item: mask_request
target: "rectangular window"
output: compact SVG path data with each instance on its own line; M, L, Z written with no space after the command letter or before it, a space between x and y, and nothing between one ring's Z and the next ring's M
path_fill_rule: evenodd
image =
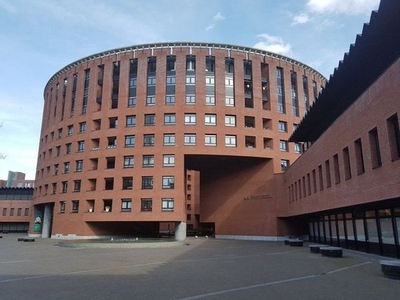
M216 125L216 118L217 118L215 114L205 114L205 125L209 125L214 126Z
M169 85L175 85L176 81L176 77L174 76L167 76L166 79L166 84Z
M79 200L73 200L72 203L72 211L73 213L77 213L79 210Z
M135 107L136 105L136 103L137 101L135 96L130 96L128 99L128 107Z
M318 167L318 171L319 181L320 190L321 192L324 188L323 177L322 169L322 165L319 165Z
M166 146L174 146L175 144L175 134L164 134L163 137L163 145Z
M196 135L194 134L185 134L184 137L184 145L187 145L192 146L196 145Z
M143 164L142 166L146 168L153 167L154 167L154 155L143 155Z
M235 102L233 97L226 96L225 101L225 106L229 107L233 107L235 106Z
M276 70L277 83L277 87L278 105L278 112L284 114L286 113L285 104L284 86L283 69L278 67Z
M355 148L355 152L357 169L357 174L360 175L364 173L365 173L365 168L363 154L362 142L361 139L357 139L354 143Z
M67 135L69 136L73 134L73 125L69 125L67 128Z
M2 216L6 216L7 214L7 208L3 208Z
M14 216L14 211L15 209L14 208L10 208L10 216Z
M86 132L86 122L81 122L83 123L79 123L79 132L82 133Z
M205 137L205 146L216 146L217 144L217 136L214 134L206 134Z
M144 125L147 126L154 126L155 124L155 114L145 114L145 120Z
M280 151L283 152L287 152L288 150L288 142L284 140L280 140Z
M125 190L132 190L133 188L133 177L123 177L122 180L122 189Z
M167 113L169 114L164 114L164 125L175 125L176 123L176 115L173 113Z
M72 150L72 144L71 143L67 143L66 146L66 154L71 154Z
M176 101L176 99L175 95L166 95L165 102L166 105L174 105Z
M124 168L133 168L134 166L134 156L124 156Z
M163 176L162 179L162 188L165 189L174 189L174 176Z
M350 161L349 148L347 147L343 149L343 160L345 172L345 180L347 180L351 178L351 168Z
M66 209L66 201L60 201L60 213L65 213Z
M78 152L83 152L85 147L85 142L83 141L78 141Z
M234 135L225 135L225 146L228 147L236 147L237 145L236 140L236 136Z
M129 136L125 136L125 147L134 147L135 145L135 135L127 135Z
M76 167L75 171L78 172L82 172L83 166L83 160L77 160L76 163Z
M236 126L236 116L232 115L225 115L225 126L234 126L232 127Z
M109 169L114 169L115 167L115 157L106 157L106 168Z
M142 189L153 189L153 176L142 176Z
M121 211L124 212L130 212L132 207L132 200L129 198L125 198L127 199L121 199Z
M148 77L147 80L147 84L148 86L152 86L156 85L156 78L154 77Z
M174 199L172 198L162 198L162 211L174 211Z
M194 85L196 83L195 76L186 76L186 85Z
M185 103L188 105L193 105L197 102L196 101L195 95L186 95L186 98Z
M387 130L388 128L389 141L391 156L392 161L400 159L400 135L399 122L397 114L395 114L387 120Z
M130 115L132 116L126 116L126 127L135 127L136 125L136 116L134 115Z
M206 101L205 99L206 105L215 105L215 96L211 95L206 95Z
M154 134L145 134L143 140L144 142L144 146L154 146L155 142L155 138Z
M312 176L314 191L314 193L317 193L317 181L315 168L312 172Z
M300 154L302 152L301 149L302 148L300 143L295 143L294 146L295 153Z
M150 198L142 198L141 201L141 211L152 211L152 199Z
M337 154L336 153L333 157L334 166L335 182L336 184L340 183L340 173L339 158Z
M374 130L369 131L369 136L370 148L371 154L372 168L377 168L381 166L382 164L380 149L378 134L377 128L372 129Z
M279 121L278 126L280 132L287 132L287 122L281 121Z
M281 171L286 171L288 169L289 165L289 160L281 159Z
M327 189L328 188L331 186L331 176L330 165L330 161L328 160L326 160L325 163L326 180Z
M175 165L175 158L173 154L167 154L163 155L163 166L170 167L176 166Z
M81 180L74 180L74 192L80 192L81 188Z
M70 170L70 163L69 162L65 162L64 165L64 174L69 174Z
M103 179L105 180L105 190L113 190L114 188L114 178L107 178Z
M185 125L196 125L196 114L185 114L184 119Z
M146 106L154 106L155 104L155 100L156 102L155 96L147 96L146 99Z

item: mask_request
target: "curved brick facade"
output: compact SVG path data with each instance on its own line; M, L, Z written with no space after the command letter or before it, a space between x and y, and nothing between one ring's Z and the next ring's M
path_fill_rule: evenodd
M255 49L229 45L194 43L160 43L121 48L86 57L67 66L55 74L47 83L44 93L45 100L36 177L35 200L35 216L43 216L44 226L31 227L30 232L55 237L70 235L82 237L139 233L151 233L174 228L174 224L185 222L193 229L211 225L217 235L262 236L276 236L280 234L275 215L275 202L281 197L282 187L275 179L298 156L300 145L288 144L289 136L325 82L323 76L308 66L286 57Z

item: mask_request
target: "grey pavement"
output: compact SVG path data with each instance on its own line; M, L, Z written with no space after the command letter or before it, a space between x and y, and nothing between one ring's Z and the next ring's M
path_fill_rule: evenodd
M188 238L184 244L171 247L127 248L72 248L55 246L60 241L48 239L38 239L34 242L20 242L16 240L21 234L3 234L0 244L0 300L27 299L33 300L60 299L153 299L296 299L400 299L400 280L386 279L381 273L379 261L383 257L345 250L343 258L329 258L316 254L310 253L308 246L300 247L290 247L281 242L236 241L199 238Z

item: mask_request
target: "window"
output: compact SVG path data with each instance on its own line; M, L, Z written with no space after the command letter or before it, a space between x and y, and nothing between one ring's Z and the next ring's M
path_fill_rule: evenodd
M144 125L147 126L154 126L155 124L155 114L145 114L145 121Z
M152 199L150 198L142 198L141 201L141 211L152 211Z
M5 216L7 215L7 208L3 208L3 210L2 215Z
M206 134L205 137L205 145L208 146L216 146L217 142L217 136L214 134Z
M195 76L186 76L186 84L189 85L194 85L196 83Z
M154 167L154 155L143 155L143 167Z
M334 166L335 182L336 184L340 183L340 175L339 162L339 158L337 154L336 153L333 157Z
M128 100L128 107L135 107L136 105L136 97L129 97Z
M77 213L79 210L79 200L73 200L72 203L72 211L73 213Z
M156 85L156 78L154 77L148 77L147 80L147 84L148 86L152 86Z
M210 125L215 126L216 124L216 118L217 118L215 114L205 114L205 125Z
M225 99L225 106L230 107L234 107L235 105L234 98L232 97L228 97L228 95Z
M61 154L61 146L57 146L56 149L56 155L58 158Z
M215 77L213 76L206 76L205 81L206 85L215 85Z
M330 161L328 160L326 160L325 163L326 180L327 189L328 188L331 186L331 180Z
M175 95L166 95L165 102L166 105L174 105L176 101L175 99Z
M280 132L287 132L287 123L283 121L279 121L278 126Z
M17 216L21 216L22 214L22 208L18 208L17 211Z
M174 199L172 198L162 198L162 211L173 211L174 209Z
M144 146L154 146L155 141L155 137L154 134L145 134L143 139L144 143Z
M175 145L175 134L164 134L163 137L163 144L166 146L171 146Z
M185 103L189 105L193 105L197 102L196 101L195 95L186 95L186 98Z
M133 177L123 177L122 180L122 189L125 190L132 190L133 186Z
M142 189L153 189L153 176L142 176Z
M81 188L81 180L74 180L74 192L80 192Z
M85 142L83 141L78 141L78 152L83 152L85 147Z
M369 132L369 137L371 156L372 166L373 168L377 168L381 166L382 164L380 149L378 134L377 128L375 128Z
M129 115L131 116L126 116L126 127L135 127L136 125L136 116L134 115Z
M82 172L83 166L83 160L77 160L76 163L76 172Z
M134 156L124 156L124 168L133 168L134 166Z
M175 125L176 123L176 115L172 113L170 114L164 114L164 125Z
M110 149L116 148L116 144L117 138L115 137L109 137L107 138L108 142L107 148ZM98 143L97 144L98 146Z
M156 100L154 95L150 96L147 96L146 99L146 106L151 106L155 105L155 102Z
M174 176L163 176L162 179L162 188L165 189L174 189Z
M167 76L166 79L166 84L169 85L175 85L176 81L176 77L174 76Z
M114 178L105 178L105 190L113 190L114 184Z
M79 123L79 132L82 133L86 132L86 122L81 122L83 123Z
M281 169L282 171L286 171L288 169L289 165L289 160L286 160L282 159L281 162Z
M55 164L54 167L54 175L58 175L59 169L59 164Z
M232 77L225 77L225 86L228 87L228 86L233 87L234 83L234 81Z
M188 145L191 146L196 145L196 134L185 134L184 137L184 145Z
M129 198L125 198L127 199L121 199L121 211L124 212L130 212L132 207L132 200Z
M115 167L115 157L106 157L106 168L109 169L114 169Z
M211 95L206 95L206 105L215 105L215 96Z
M72 150L72 145L73 144L69 143L67 144L66 145L66 154L71 154Z
M69 125L67 128L67 135L69 136L73 134L73 125Z
M357 168L357 174L360 175L364 173L365 173L365 168L363 154L362 144L361 139L357 139L354 143L355 147L355 152Z
M225 126L236 126L236 116L232 115L225 115Z
M14 208L10 208L10 216L14 216L14 211L15 209Z
M387 120L387 126L389 137L389 141L391 156L392 161L396 160L400 158L400 133L399 122L397 114L395 114Z
M299 143L295 143L294 145L295 153L299 154L300 152L301 154L301 144Z
M29 208L25 208L24 215L25 216L29 216Z
M66 201L60 201L60 213L65 213L66 207Z
M288 142L284 140L280 140L280 151L285 152L289 151L288 150Z
M135 145L135 135L127 135L129 136L125 136L125 147L134 147Z
M234 135L225 135L225 146L228 147L236 147L236 136Z
M350 161L349 148L347 147L343 149L343 157L344 163L345 175L345 179L347 180L351 178L351 168Z
M196 114L185 114L184 119L185 125L196 125Z
M68 174L70 171L70 163L69 162L65 162L64 165L64 174Z
M164 154L163 157L163 166L171 167L175 166L175 158L173 154Z

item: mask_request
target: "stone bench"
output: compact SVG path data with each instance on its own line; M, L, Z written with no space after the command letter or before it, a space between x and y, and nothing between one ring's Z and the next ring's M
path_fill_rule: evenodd
M289 246L302 247L303 245L303 240L295 239L290 239L288 240Z
M321 252L322 256L331 257L342 257L343 253L342 248L338 247L331 247L327 246L329 247L320 247L320 254Z
M381 270L385 277L392 279L399 279L400 281L400 261L390 260L384 260L380 261L381 266Z
M320 253L320 248L323 247L328 247L325 245L309 245L310 252L313 253Z

